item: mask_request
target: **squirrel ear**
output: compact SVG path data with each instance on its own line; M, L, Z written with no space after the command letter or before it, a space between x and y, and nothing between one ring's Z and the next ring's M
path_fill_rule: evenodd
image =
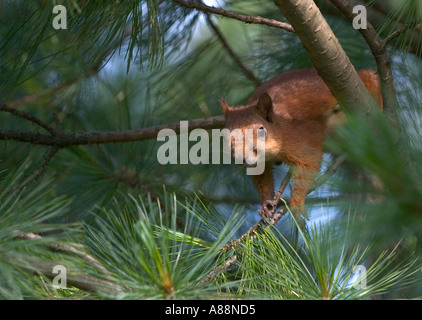
M269 122L273 123L273 103L271 97L267 94L269 93L263 93L259 98L256 108L259 114Z
M221 108L223 112L224 116L226 116L228 112L230 109L230 108L226 101L222 98L221 97L220 102Z

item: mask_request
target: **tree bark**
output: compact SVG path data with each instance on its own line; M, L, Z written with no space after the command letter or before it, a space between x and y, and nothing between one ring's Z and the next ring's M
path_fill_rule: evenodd
M4 129L0 129L0 140L11 140L39 145L51 146L60 148L81 145L116 143L142 141L150 139L156 139L159 131L163 129L173 129L177 135L180 130L180 122L167 124L145 128L123 131L95 131L89 132L63 133L54 131L54 135L41 134L37 132L30 132ZM224 116L212 116L214 117L192 119L188 121L188 130L189 132L197 128L208 129L220 129L224 127L225 121Z
M397 115L397 104L390 60L385 47L384 42L378 35L375 29L369 21L368 21L366 29L360 29L359 31L367 43L375 59L381 84L381 89L383 100L383 111L390 123L396 130L400 130L399 121ZM351 23L355 17L353 10L353 5L346 0L330 0L337 9L344 14Z
M360 79L357 73L333 32L313 0L274 0L276 4L291 24L307 51L318 73L327 85L332 93L343 108L347 112L353 113L357 112L362 113L378 108L375 102Z
M192 1L180 0L171 0L177 4L189 8L209 13L216 14L229 18L241 21L245 23L258 24L266 25L271 27L280 28L290 32L294 33L294 29L288 23L282 22L276 20L265 18L258 16L250 16L237 13L219 8L214 7L205 5L205 4Z

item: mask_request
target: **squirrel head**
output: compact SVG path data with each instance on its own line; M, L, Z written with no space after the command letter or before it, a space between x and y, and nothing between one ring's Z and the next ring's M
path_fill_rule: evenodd
M230 107L224 99L220 100L222 110L226 120L225 128L229 130L227 139L230 144L232 155L236 160L236 163L241 163L240 158L244 166L248 167L253 165L260 157L265 156L265 161L270 161L277 157L280 150L281 144L280 138L277 134L277 127L274 123L275 118L273 108L273 102L270 96L266 92L259 97L257 102L246 106ZM259 136L264 138L265 143L258 143Z

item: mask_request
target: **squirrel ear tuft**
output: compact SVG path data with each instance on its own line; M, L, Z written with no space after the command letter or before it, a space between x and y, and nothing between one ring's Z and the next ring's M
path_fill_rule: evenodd
M230 109L230 108L226 101L222 98L221 97L220 102L221 108L223 112L224 115L226 116Z
M259 114L269 122L273 123L273 103L271 97L267 94L269 93L263 93L259 98L256 108Z

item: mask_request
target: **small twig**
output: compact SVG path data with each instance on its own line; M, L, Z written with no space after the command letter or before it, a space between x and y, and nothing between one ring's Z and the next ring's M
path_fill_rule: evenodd
M86 274L80 274L73 270L67 270L67 283L83 290L94 292L103 292L115 294L119 293L123 290L117 286L116 283L112 282L112 277L106 268L97 260L89 254L79 250L73 246L67 244L63 244L47 242L45 245L54 250L58 250L74 254L80 257L103 273L107 280L103 280ZM28 269L33 272L39 272L50 278L54 278L57 275L53 273L53 268L58 264L51 261L43 261L42 263L26 261L20 261L16 259L12 259L11 262ZM24 240L39 240L44 238L42 236L32 233L24 233L16 229L15 233L17 238Z
M270 224L271 225L275 225L287 211L286 207L282 208L274 214L274 213L284 191L291 177L291 170L289 170L285 176L282 181L279 189L277 193L274 198L275 205L272 210L273 215L270 219L266 218L263 218L260 220L241 236L233 242L229 244L222 247L220 251L228 251L234 248L239 245L242 241L248 237L251 237L251 239L256 239L256 233L262 226ZM201 282L202 283L210 282L212 280L217 276L219 272L229 267L237 261L239 255L234 255L229 259L222 265L220 265L213 269Z
M62 131L61 126L56 116L55 115L57 130L45 122L38 118L26 112L21 111L11 107L5 104L0 104L0 111L7 112L15 116L25 119L34 123L48 131L53 139L57 138ZM45 171L47 165L54 156L59 150L60 146L54 144L49 150L35 172L27 178L21 183L11 189L12 192L25 187L34 180L38 180Z
M223 35L220 31L215 25L211 19L210 15L207 13L205 13L208 24L215 34L224 48L228 53L230 56L248 78L255 83L256 88L257 87L261 85L261 81L245 66L227 42Z
M228 268L237 261L237 255L233 255L232 257L227 260L224 264L225 265L220 265L213 269L200 283L207 283L214 279L221 271L226 269Z
M422 25L419 23L414 23L410 24L404 24L402 25L396 30L391 34L384 39L383 42L385 48L393 39L394 39L401 35L403 32L408 31L414 29L416 29L416 27Z
M16 108L22 105L28 104L33 102L44 97L52 96L53 95L67 88L73 84L84 78L88 73L84 73L81 75L79 75L70 79L70 80L65 81L54 87L46 89L44 92L31 94L25 96L12 101L9 101L8 104L11 107Z
M88 292L97 292L116 295L124 291L114 282L97 278L87 274L82 274L75 270L67 268L66 271L66 280L67 284ZM58 275L52 272L57 265L57 262L51 261L43 261L41 262L24 260L12 257L5 257L5 260L9 263L22 268L34 274L40 274L52 279Z
M242 241L248 237L251 237L251 241L256 239L256 235L258 231L262 226L267 225L275 225L287 212L287 207L283 207L273 215L270 219L267 218L263 218L259 221L253 226L244 234L232 243L228 245L222 247L221 250L224 251L230 250L238 246ZM235 263L238 259L239 255L233 255L230 259L226 260L224 264L218 266L211 271L200 283L204 283L209 282L215 278L221 271L226 269Z
M289 170L282 181L280 185L280 187L277 193L274 198L275 203L275 207L276 207L281 199L282 196L292 175L292 173L290 169ZM274 209L275 211L275 208Z
M60 149L59 147L51 147L47 154L45 155L43 160L38 167L36 171L21 183L17 186L14 187L10 190L13 192L19 189L21 189L25 187L31 183L33 181L34 181L38 180L45 171L47 165L54 156Z
M280 187L274 198L275 205L271 211L273 214L271 218L263 218L250 228L241 236L233 242L222 247L220 251L228 251L237 247L242 241L248 237L252 240L256 239L256 233L264 226L272 226L277 224L278 222L288 211L286 206L281 207L277 212L276 210L277 206L280 201L283 194L291 177L291 170L289 170L281 182ZM323 175L315 182L313 186L308 192L308 194L315 190L319 186L326 182L330 176L334 174L336 170L345 159L345 156L338 156L333 162ZM209 282L215 278L218 274L218 273L234 264L240 255L234 255L222 265L219 265L208 274L200 283Z
M0 104L0 111L2 111L10 113L16 116L30 121L38 125L43 128L49 132L53 135L57 134L56 133L55 129L53 128L48 124L36 117L30 114L13 108L5 104Z
M329 167L327 169L324 174L323 174L316 179L308 192L309 193L313 192L316 189L327 181L336 171L341 164L346 160L346 156L344 155L339 155L341 156L336 157Z
M292 26L288 23L282 22L272 19L265 18L257 16L249 16L229 11L223 9L210 6L200 3L191 1L179 0L172 0L173 2L185 7L214 14L221 15L225 17L230 18L241 21L245 23L266 25L272 27L283 29L289 32L295 32Z
M274 224L282 217L279 217L277 221L266 218L263 218L254 225L245 233L240 237L233 242L229 244L222 247L221 250L223 251L227 251L232 249L235 247L242 241L247 237L254 234L262 225L267 223L269 222L273 224ZM280 187L277 193L274 198L274 206L270 213L272 213L274 219L274 214L277 206L279 202L281 199L281 197L284 192L291 177L291 171L289 170L283 179L280 185Z
M46 243L46 245L52 249L66 252L74 254L84 259L91 265L95 267L102 272L106 276L110 277L108 270L97 260L91 255L81 251L72 246L67 244L53 243ZM15 231L16 235L19 239L26 240L36 240L43 239L43 237L39 235L32 233L24 233L19 231Z
M402 26L396 30L388 36L383 40L383 46L386 47L391 41L399 36L404 32L406 28L403 26Z

